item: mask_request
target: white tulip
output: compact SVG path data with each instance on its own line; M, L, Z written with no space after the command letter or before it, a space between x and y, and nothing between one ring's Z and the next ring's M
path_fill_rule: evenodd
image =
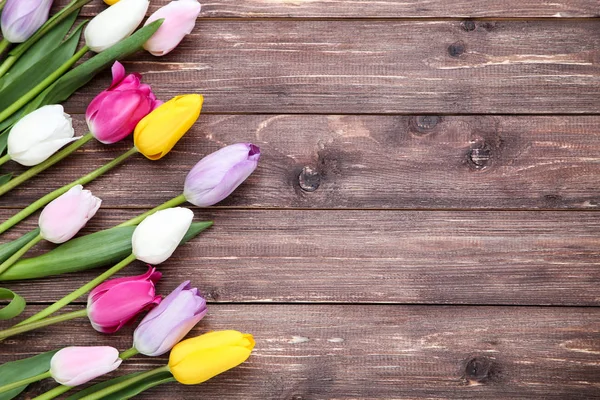
M19 120L10 131L7 142L8 152L11 159L20 164L26 166L32 166L41 163L66 144L79 138L74 136L74 130L72 124L71 117L65 113L62 105L47 105L28 114Z
M132 239L132 243L133 253L138 260L155 265L159 264L167 260L172 254L178 246L188 230L193 220L193 212L186 208L177 207L159 211L147 217L138 225L133 234Z
M105 50L131 35L140 24L144 18L149 5L149 0L121 0L100 13L90 21L86 28L84 33L86 44L91 50L97 53Z

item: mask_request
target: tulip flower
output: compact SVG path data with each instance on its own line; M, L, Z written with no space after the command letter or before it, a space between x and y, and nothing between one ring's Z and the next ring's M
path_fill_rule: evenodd
M190 287L190 282L186 281L165 298L160 305L149 312L136 329L134 333L134 347L142 354L149 356L158 356L167 352L187 334L205 315L207 311L206 300L198 294L198 289Z
M48 19L49 13L53 0L7 0L2 12L1 19L1 28L4 39L12 43L20 43L24 42L32 36Z
M159 19L165 19L161 26L151 38L144 44L144 48L154 56L164 56L170 52L182 41L184 37L192 32L201 9L200 3L196 0L175 0L160 8L149 17L145 23L147 25Z
M216 204L228 196L242 183L248 178L257 167L260 156L260 149L255 145L248 143L240 143L225 147L207 156L197 163L188 174L186 178L183 192L187 201L199 207L206 207Z
M187 95L177 96L158 107L139 122L134 131L134 143L139 152L151 160L157 160L166 155L184 134L188 131L198 118L200 114L203 102L203 96L195 94L189 94Z
M61 349L52 357L51 362L50 374L58 383L68 386L77 386L88 382L93 379L108 373L118 368L122 361L119 357L119 351L112 347L102 346L96 347L69 347Z
M83 190L82 185L77 185L47 205L42 212L39 219L39 225L42 237L46 240L57 244L66 242L76 235L89 219L93 217L101 205L101 200L93 195L89 190Z
M99 285L89 293L87 307L87 314L95 330L104 333L114 333L142 311L151 308L160 303L161 296L155 296L155 283L160 279L162 274L153 268L149 268L145 274L137 276L109 280Z
M112 68L113 81L109 88L94 98L86 110L86 120L91 133L96 139L105 144L116 143L132 133L139 121L162 103L156 98L149 85L141 83L141 75L136 73L125 75L125 69L122 64L117 61Z
M133 234L132 239L132 249L133 253L137 259L150 264L156 265L165 261L170 257L177 247L190 226L194 216L192 211L186 208L177 207L159 211L147 217L138 225Z
M31 166L42 162L67 143L79 139L74 136L74 130L72 124L71 117L65 113L62 105L47 105L36 110L28 114L19 120L10 130L7 143L8 153L11 159L24 166Z
M244 362L250 355L255 343L252 335L231 330L211 332L200 336L183 341L174 346L170 354L169 363L169 369L178 382L188 385L199 384Z
M143 20L149 5L149 0L121 0L97 15L88 24L84 33L86 44L91 50L97 53L101 52L114 45L120 41L131 35Z

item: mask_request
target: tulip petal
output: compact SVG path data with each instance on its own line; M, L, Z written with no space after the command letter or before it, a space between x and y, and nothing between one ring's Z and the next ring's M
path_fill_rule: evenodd
M119 353L117 349L106 346L99 346L97 347L68 347L60 350L55 354L51 360L50 372L52 376L58 383L69 386L76 386L87 382L97 377L112 371L119 367L122 361L119 357Z
M196 20L201 10L201 4L196 0L177 0L169 3L159 9L149 17L145 24L146 26L155 20L164 19L163 23L153 36L143 45L145 49L155 56L162 56L167 54L173 50L183 39L186 35L191 33L195 25Z
M112 78L112 82L110 86L109 85L109 90L114 88L125 78L126 72L124 67L119 61L115 61L111 68Z
M97 300L98 296L100 296L109 290L120 284L127 282L134 281L150 281L155 283L162 277L162 273L156 270L156 268L149 266L147 272L143 274L135 276L118 278L108 280L103 283L95 288L91 291L88 297L88 303L91 298L92 302Z
M247 360L251 354L251 350L246 347L238 346L224 346L220 347L197 350L187 354L181 362L176 364L169 363L170 371L178 382L187 385L192 385L204 382L215 376L235 367Z

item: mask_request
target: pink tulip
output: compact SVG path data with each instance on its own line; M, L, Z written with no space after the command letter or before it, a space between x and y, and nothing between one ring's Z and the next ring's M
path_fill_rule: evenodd
M95 215L101 204L101 200L93 195L89 190L83 190L82 185L77 185L47 205L42 212L39 218L39 226L41 231L41 235L44 239L54 243L63 243L74 237L87 222L91 218Z
M114 333L141 312L154 307L161 302L161 296L155 296L155 284L163 274L150 267L144 275L114 279L104 282L91 291L88 297L87 312L93 327L98 331L104 333Z
M183 39L186 35L191 33L195 25L196 19L200 13L201 7L200 3L196 0L175 0L160 8L149 17L145 24L145 26L159 19L164 19L163 23L153 36L144 44L144 48L154 56L164 56L173 50Z
M118 368L122 361L119 357L119 351L112 347L102 346L96 347L69 347L59 350L52 358L50 364L50 374L58 383L68 386L77 386L85 383L95 378L108 373Z
M127 75L122 64L117 61L113 65L112 70L113 80L111 86L93 99L86 111L86 119L89 129L96 139L105 144L115 143L126 137L132 132L139 121L163 102L157 100L149 85L141 83L141 75L136 73Z

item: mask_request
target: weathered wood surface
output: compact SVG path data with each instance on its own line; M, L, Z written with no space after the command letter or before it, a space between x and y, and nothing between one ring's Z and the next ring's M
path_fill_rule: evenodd
M317 113L321 114L406 113L526 113L600 113L600 79L598 59L600 44L597 21L586 19L573 21L552 19L533 21L484 21L473 31L466 30L460 20L395 21L343 20L329 21L254 20L203 20L174 53L158 59L142 51L126 64L127 68L142 73L162 99L186 92L206 94L205 111L223 113ZM70 112L83 112L87 104L109 81L107 72L83 89L68 102Z
M557 1L521 0L464 0L450 1L428 0L386 0L382 1L356 0L350 2L338 0L214 0L209 2L202 2L202 12L200 17L237 18L384 18L422 18L503 17L533 18L540 17L565 18L574 17L596 17L600 14L596 0L563 0ZM94 16L106 7L100 2L94 2L83 8L82 15L87 17ZM150 13L169 1L167 0L153 0L149 12ZM67 0L56 1L59 6L67 3Z
M598 308L527 308L410 306L272 305L211 305L209 313L191 335L219 329L239 329L254 333L257 343L256 350L247 363L202 385L186 387L170 384L148 392L141 398L186 399L198 398L231 399L403 399L425 398L446 399L590 399L600 397L600 377L598 368L600 313ZM0 349L0 359L10 360L68 345L111 345L124 350L131 346L131 331L126 330L113 337L96 334L84 319L4 341ZM151 359L140 356L124 363L122 371L143 370L164 364L166 357ZM50 381L33 389L38 393L53 386Z
M88 186L103 198L105 207L153 207L181 193L185 176L199 159L227 143L252 142L260 146L263 154L259 168L246 184L220 205L227 207L455 209L572 209L595 210L600 202L600 143L598 136L600 116L561 116L541 117L519 116L356 116L322 115L202 115L196 125L167 157L154 163L138 155ZM128 142L113 147L90 142L81 151L21 187L0 198L0 207L24 207L53 188L69 182L107 162L132 144ZM82 116L76 116L76 131L82 135L87 129ZM24 171L13 162L1 171ZM158 178L148 180L148 175Z
M183 280L193 280L210 299L221 302L337 302L414 303L437 304L599 305L600 261L598 257L600 214L596 212L444 212L253 210L217 210L213 212L197 211L197 220L214 220L214 226L178 250L171 259L158 268L165 273L160 288L175 286ZM75 289L99 273L94 271L31 282L4 282L0 283L35 301L52 301ZM136 215L136 211L103 210L91 223L89 231L115 225ZM147 268L142 262L122 272L127 275L144 273ZM7 239L35 226L35 219L15 230ZM5 219L6 211L1 211L0 216Z

